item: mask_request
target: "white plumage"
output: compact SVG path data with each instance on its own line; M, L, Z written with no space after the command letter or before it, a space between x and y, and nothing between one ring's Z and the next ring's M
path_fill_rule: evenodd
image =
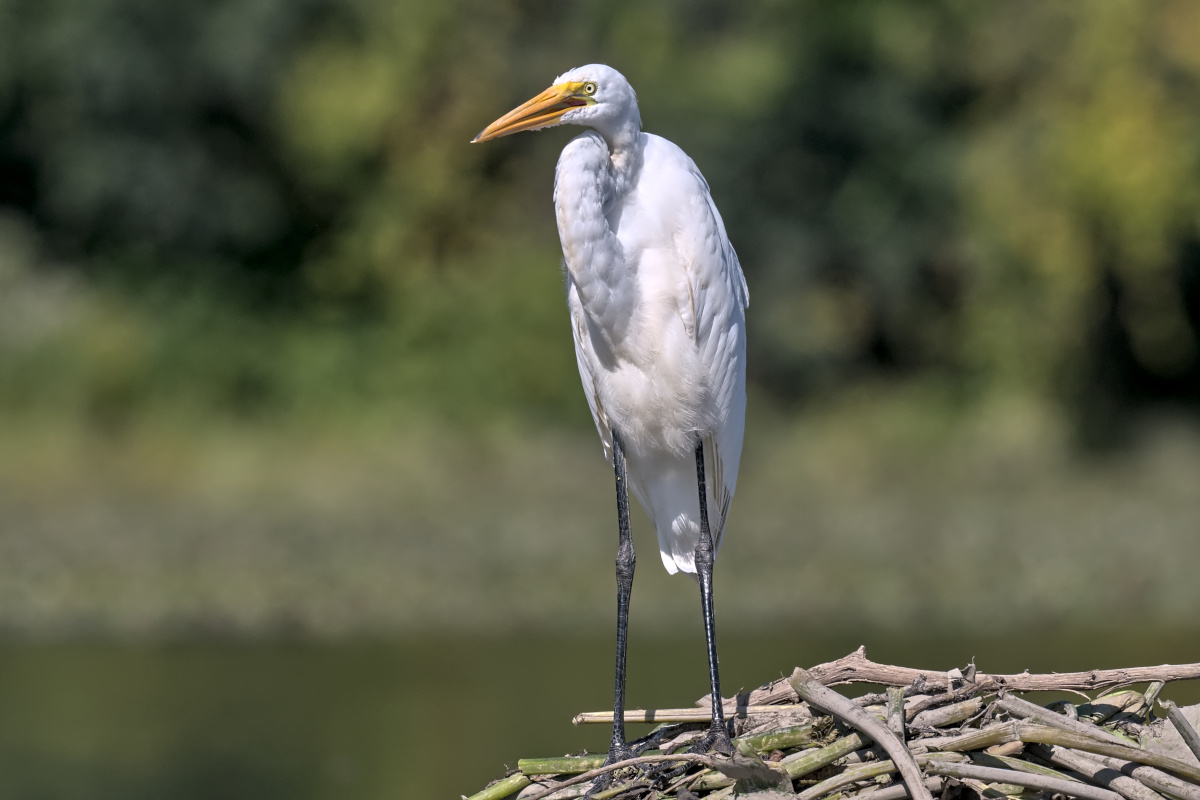
M612 459L611 431L615 425L626 448L631 488L656 526L663 563L669 572L696 573L693 555L700 533L694 450L696 436L703 438L708 481L708 509L714 544L719 548L736 483L743 437L745 405L745 310L749 298L741 268L707 184L694 162L671 141L641 131L635 94L623 75L604 65L588 65L558 76L552 88L489 126L476 140L557 124L577 124L593 128L567 143L557 163L554 200L567 277L567 297L581 381L608 459Z
M663 562L668 571L698 575L708 650L713 725L691 752L734 752L721 705L712 592L713 561L721 543L737 477L744 430L747 286L706 182L694 163L676 144L642 131L635 93L622 75L605 65L588 65L560 75L549 89L490 124L474 141L561 124L576 124L591 128L565 146L556 169L554 200L565 265L568 303L581 381L608 459L614 465L618 503L619 540L616 564L618 620L613 736L606 764L636 755L626 742L623 719L628 613L636 559L628 521L626 483L655 523Z

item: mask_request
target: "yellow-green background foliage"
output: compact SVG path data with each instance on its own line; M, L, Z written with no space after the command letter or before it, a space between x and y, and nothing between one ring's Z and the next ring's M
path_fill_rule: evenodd
M891 625L954 620L993 608L1008 581L1040 586L1026 602L1064 619L1179 612L1193 602L1191 583L1109 568L1136 549L1130 527L1157 530L1159 549L1195 563L1188 487L1200 472L1193 425L1200 394L1200 11L1191 0L1109 0L1092 4L881 1L713 3L256 0L159 4L145 0L0 0L0 483L8 546L9 625L155 630L216 619L255 631L283 623L318 630L556 623L556 598L594 622L607 620L606 581L580 588L610 549L608 479L578 387L563 303L550 194L555 155L572 132L558 129L469 146L476 131L573 65L602 60L624 71L638 91L646 127L683 145L707 175L749 279L751 425L726 574L745 577L772 563L727 613L787 617L826 603L829 617ZM683 616L692 599L650 588L662 620ZM888 566L940 546L923 579ZM49 595L28 563L55 563L62 581ZM964 606L986 566L1000 577ZM771 559L804 546L825 559ZM845 602L843 588L858 581L872 588ZM1018 552L1038 543L1053 559Z

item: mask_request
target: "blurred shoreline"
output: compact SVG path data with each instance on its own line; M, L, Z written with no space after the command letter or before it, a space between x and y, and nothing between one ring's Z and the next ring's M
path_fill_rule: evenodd
M399 635L606 631L611 626L611 476L590 430L512 423L467 429L430 419L383 434L334 429L274 430L268 427L141 428L117 436L65 430L62 426L10 426L0 461L0 634L13 639L244 637L333 639ZM886 395L870 392L788 419L761 403L749 426L742 475L717 573L720 622L727 628L752 632L790 625L816 630L945 630L982 625L993 631L1135 625L1194 627L1200 587L1191 577L1200 558L1200 498L1190 477L1200 473L1200 430L1185 420L1164 416L1138 427L1130 446L1102 457L1078 455L1052 417L1019 400L948 423L928 395L894 390ZM633 522L641 560L632 613L644 629L667 631L694 625L694 585L660 569L652 531L639 509Z

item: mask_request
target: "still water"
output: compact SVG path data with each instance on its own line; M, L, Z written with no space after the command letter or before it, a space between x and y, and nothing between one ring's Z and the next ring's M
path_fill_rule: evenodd
M0 645L0 799L15 798L244 798L258 800L326 798L454 798L477 791L519 758L606 747L607 730L573 728L569 719L580 710L602 710L611 703L611 643L608 638L411 639L381 643L294 644L200 643L149 645L97 643ZM1200 641L1195 632L1046 633L999 637L967 633L930 640L871 634L855 637L806 636L798 631L779 630L766 634L721 636L725 693L767 682L801 663L809 665L841 656L863 643L874 660L940 670L963 665L972 657L986 671L1050 671L1200 661ZM629 706L688 706L706 691L703 647L696 636L671 640L634 637L630 651ZM1200 682L1170 686L1166 695L1180 702L1200 702Z

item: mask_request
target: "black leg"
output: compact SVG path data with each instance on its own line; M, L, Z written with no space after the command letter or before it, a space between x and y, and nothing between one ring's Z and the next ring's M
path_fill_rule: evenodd
M635 756L626 742L623 716L625 695L627 634L630 597L633 583L636 559L629 518L629 504L625 456L619 436L614 429L612 436L612 448L616 487L619 533L619 543L616 561L617 601L617 637L614 696L614 723L609 753L606 763L613 763Z
M707 646L711 689L712 719L710 730L697 746L692 747L693 752L712 750L732 755L733 749L724 718L718 668L713 601L712 574L715 557L713 540L708 520L703 440L698 438L696 446L696 466L699 497L700 523L700 537L695 552L695 561L699 579Z

